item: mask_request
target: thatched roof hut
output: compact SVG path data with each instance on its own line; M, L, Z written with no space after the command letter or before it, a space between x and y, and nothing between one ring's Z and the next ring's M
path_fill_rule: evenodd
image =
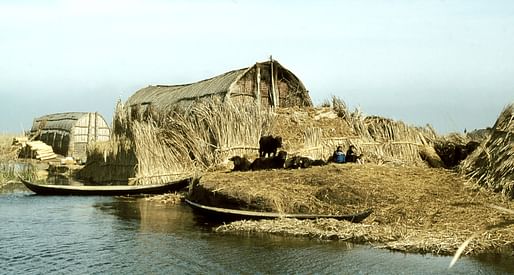
M228 72L212 78L189 84L179 85L163 85L149 86L139 90L128 99L126 106L140 108L139 110L143 111L150 106L159 110L167 110L175 106L188 107L195 101L199 99L208 99L217 98L224 102L228 101L237 102L256 102L265 107L291 107L295 106L304 107L312 106L312 102L310 98L307 90L298 77L275 60L265 61L246 68Z
M67 113L61 113L51 114L39 117L34 120L31 130L31 135L40 140L53 147L53 151L64 156L69 156L78 159L86 159L86 148L89 143L93 141L107 141L110 137L110 129L108 124L102 116L95 112L69 112Z

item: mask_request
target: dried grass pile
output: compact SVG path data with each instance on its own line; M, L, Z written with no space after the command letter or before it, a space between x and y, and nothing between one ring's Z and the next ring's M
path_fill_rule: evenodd
M514 104L509 104L502 112L491 130L491 134L488 137L461 165L461 171L472 179L476 180L479 184L496 192L500 192L509 198L514 198Z
M17 158L18 154L18 149L17 147L13 147L13 140L15 136L14 135L6 134L0 134L0 161L4 161L13 160Z
M430 126L422 127L413 127L402 122L376 116L365 116L358 110L350 111L344 101L333 96L331 104L326 103L332 107L310 108L303 109L295 108L277 110L277 121L272 130L274 134L282 136L284 141L286 150L291 151L292 155L307 155L315 158L328 159L339 144L347 149L351 145L357 146L358 152L364 154L365 161L375 163L384 163L391 162L401 164L417 165L423 163L420 157L420 151L427 146L433 146L433 142L437 139L437 134Z
M402 167L392 165L356 164L331 164L327 166L293 171L279 170L252 172L213 173L204 175L192 195L194 200L210 205L248 210L296 213L335 214L346 214L353 213L372 207L375 212L361 224L352 224L342 221L309 221L283 220L248 222L238 222L221 227L218 231L235 233L254 232L306 236L319 238L351 240L356 242L373 243L378 246L401 251L450 255L454 253L461 244L475 232L482 232L465 250L464 254L476 254L514 250L514 217L492 210L488 205L496 205L514 210L514 202L507 201L486 191L478 191L469 186L466 180L453 171L412 166Z
M77 177L88 182L101 183L128 183L128 179L136 177L136 171L137 161L134 148L133 143L124 137L113 135L109 141L92 143L87 148L87 161L85 165L81 170L77 171Z
M110 142L90 146L87 167L80 173L83 178L97 182L116 181L125 178L136 184L158 183L172 180L178 176L197 171L212 171L225 166L231 156L237 155L257 158L259 137L265 135L278 135L283 137L284 149L292 156L297 155L310 156L314 158L328 159L337 145L342 145L346 148L355 144L366 161L375 163L394 162L402 164L421 164L420 149L430 144L436 134L430 127L420 128L412 127L400 122L377 117L365 117L357 110L351 113L343 101L334 97L331 108L297 108L277 109L275 113L268 109L262 110L257 104L222 102L218 100L199 100L187 109L175 108L164 113L153 110L151 105L144 107L118 105L114 116L112 136Z
M1 134L0 137L0 188L12 181L18 181L18 176L22 177L29 180L36 178L37 169L30 162L22 163L18 161L19 147L17 146L13 146L13 141L16 135L5 134Z
M143 110L118 103L114 117L111 141L91 146L88 152L88 161L85 168L78 174L83 178L99 182L114 181L120 178L128 179L130 184L156 184L193 176L196 172L212 169L234 154L245 154L249 151L254 152L259 149L255 147L261 134L268 132L273 115L268 111L261 111L255 104L237 105L213 100L211 101L199 101L186 110L180 109L169 110L166 114L154 112L150 106Z

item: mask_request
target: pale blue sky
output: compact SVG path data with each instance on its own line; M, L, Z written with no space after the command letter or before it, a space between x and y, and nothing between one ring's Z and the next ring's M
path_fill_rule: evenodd
M315 104L319 104L333 95L340 97L352 108L359 106L365 114L391 117L415 125L432 124L439 133L492 126L504 106L514 101L514 1L412 1L164 1L104 0L46 1L0 0L0 97L3 104L0 113L0 132L17 132L30 127L34 117L49 113L73 111L98 111L110 120L117 98L125 100L138 89L151 84L179 84L197 81L268 59L270 54L299 77L309 90Z

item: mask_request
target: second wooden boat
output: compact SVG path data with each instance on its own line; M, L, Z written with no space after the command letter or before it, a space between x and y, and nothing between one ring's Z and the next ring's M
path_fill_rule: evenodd
M285 218L308 219L331 218L339 220L347 220L356 223L360 222L369 216L373 211L372 209L368 209L359 213L343 215L331 215L309 214L293 214L270 212L263 212L242 210L221 208L203 205L186 199L185 201L195 210L202 213L204 215L209 218L218 219L234 220L249 219L262 219Z

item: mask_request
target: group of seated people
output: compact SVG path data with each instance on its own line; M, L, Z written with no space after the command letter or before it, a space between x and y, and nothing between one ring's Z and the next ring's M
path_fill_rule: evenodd
M342 146L338 146L336 150L334 152L332 156L332 161L336 163L342 163L351 162L355 163L356 162L360 159L362 155L357 155L355 146L354 145L350 145L348 150L346 151L346 155L344 152Z
M336 150L328 161L322 160L321 159L315 160L308 157L295 156L287 159L287 152L283 151L277 152L278 148L282 148L282 141L281 137L265 136L260 138L259 143L259 157L252 162L251 162L245 157L235 156L229 159L234 162L234 167L233 171L249 171L286 168L287 169L308 168L312 166L318 166L325 165L329 162L339 163L352 162L356 162L360 159L362 155L357 155L355 146L351 144L346 153L343 151L342 146L338 146Z

